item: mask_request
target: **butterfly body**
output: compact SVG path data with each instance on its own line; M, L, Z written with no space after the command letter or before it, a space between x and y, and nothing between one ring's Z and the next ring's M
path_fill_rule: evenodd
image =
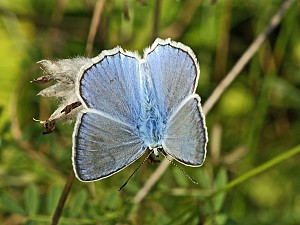
M164 127L165 122L162 113L158 109L158 103L155 94L149 71L147 62L143 60L140 64L141 78L142 85L141 94L141 109L139 110L140 114L138 115L139 119L136 121L139 121L138 127L140 127L139 133L141 138L143 141L145 146L151 149L157 147L162 147L162 141L163 133L165 126Z

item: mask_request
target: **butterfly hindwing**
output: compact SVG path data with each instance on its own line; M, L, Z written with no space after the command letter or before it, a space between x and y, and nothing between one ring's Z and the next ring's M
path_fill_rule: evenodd
M206 127L203 114L200 105L200 98L197 94L193 94L188 97L177 109L174 113L169 119L166 129L165 134L162 145L165 151L174 158L180 162L186 165L191 166L201 166L204 161L206 153L206 147L208 139L207 134Z
M129 126L108 116L103 115L97 110L88 109L80 113L74 129L73 138L73 164L75 172L78 178L83 181L91 181L101 179L109 176L117 172L130 164L141 156L145 151L142 141L137 137L133 129Z

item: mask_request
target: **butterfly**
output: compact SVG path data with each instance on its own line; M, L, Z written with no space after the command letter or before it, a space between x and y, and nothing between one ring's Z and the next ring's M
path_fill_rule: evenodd
M151 47L145 48L143 59L136 52L126 51L119 47L103 51L80 69L76 82L76 93L84 109L78 115L73 134L72 161L75 174L80 181L94 181L108 177L120 171L141 157L147 150L151 150L156 155L162 150L180 163L194 167L201 166L205 160L208 138L204 114L203 116L199 95L195 93L200 73L198 62L192 50L183 44L169 39L164 40L157 38Z

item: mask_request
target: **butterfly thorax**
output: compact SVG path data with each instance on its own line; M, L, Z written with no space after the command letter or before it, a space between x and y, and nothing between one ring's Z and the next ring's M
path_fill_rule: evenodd
M141 137L147 147L151 149L159 147L162 147L162 139L164 127L163 119L159 109L154 91L153 85L151 79L151 75L149 72L148 65L146 62L142 62L140 66L142 84L141 103L141 114L139 120L139 129Z

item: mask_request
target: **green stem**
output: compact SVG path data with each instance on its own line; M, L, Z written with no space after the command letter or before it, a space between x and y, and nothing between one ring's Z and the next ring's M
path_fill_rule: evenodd
M227 190L232 188L245 181L258 174L263 172L268 169L289 158L299 153L300 153L300 145L297 145L297 146L281 154L274 158L249 171L237 178L233 180L223 187L211 193L210 197L213 197Z

